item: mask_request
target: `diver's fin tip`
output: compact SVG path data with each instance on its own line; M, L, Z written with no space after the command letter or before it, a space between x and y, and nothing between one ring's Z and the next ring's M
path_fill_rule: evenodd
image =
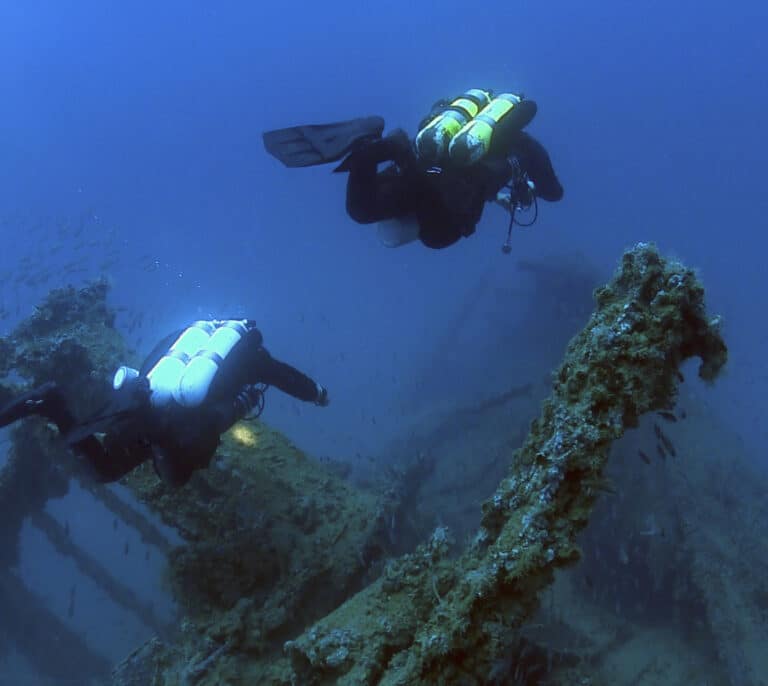
M384 119L379 116L370 116L345 121L327 124L298 126L264 132L262 136L267 152L288 167L308 167L338 161L348 154L360 139L381 137L384 127Z

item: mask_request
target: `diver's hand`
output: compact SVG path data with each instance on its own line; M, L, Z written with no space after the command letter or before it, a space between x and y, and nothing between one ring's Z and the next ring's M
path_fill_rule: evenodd
M519 178L512 186L506 186L499 190L496 195L495 202L510 211L514 207L518 207L526 209L533 203L536 191L535 183L526 176Z
M320 385L316 383L317 389L317 396L314 402L317 406L324 407L328 406L330 401L327 389Z
M508 210L509 210L512 203L512 193L510 187L503 187L496 195L495 202L503 207Z

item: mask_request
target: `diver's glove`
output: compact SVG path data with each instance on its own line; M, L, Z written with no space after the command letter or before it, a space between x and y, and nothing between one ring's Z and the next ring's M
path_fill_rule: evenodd
M536 188L534 182L525 175L523 177L515 180L511 184L500 189L496 195L495 202L510 211L513 205L517 205L521 207L526 208L532 204Z
M495 202L497 203L506 209L509 210L512 204L512 193L510 187L504 186L496 195Z
M329 405L330 400L328 394L327 389L320 385L316 383L317 391L317 396L315 400L314 399L314 404L321 407L325 407Z
M517 202L520 206L527 209L534 203L536 187L534 182L525 173L515 186L515 194Z

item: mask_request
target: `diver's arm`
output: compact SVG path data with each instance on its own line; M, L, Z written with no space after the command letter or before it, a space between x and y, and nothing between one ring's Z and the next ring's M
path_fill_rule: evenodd
M264 383L274 387L298 399L309 402L321 402L327 394L323 388L309 377L290 365L275 359L262 347L258 355L254 357L249 371L247 383Z
M551 202L559 201L563 196L564 191L556 175L548 153L541 143L525 132L520 132L517 137L511 153L519 158L523 169L534 183L536 196Z

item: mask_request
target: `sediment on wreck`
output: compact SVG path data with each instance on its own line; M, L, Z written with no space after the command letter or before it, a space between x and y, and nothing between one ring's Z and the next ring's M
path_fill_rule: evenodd
M639 244L625 253L613 280L595 292L597 307L585 329L572 340L555 378L554 389L522 448L515 454L510 472L483 506L482 524L471 546L456 559L448 559L448 532L438 529L427 544L388 565L380 579L285 645L291 662L291 677L283 683L328 684L390 684L477 683L507 646L515 631L537 607L539 592L552 581L554 569L579 559L574 537L586 524L596 496L606 485L602 476L610 445L647 412L671 407L676 397L680 364L689 357L700 357L699 376L706 381L714 380L727 360L727 350L720 333L719 319L706 314L703 288L693 272L678 262L663 259L652 244Z
M267 683L275 661L282 653L282 643L309 623L321 617L359 589L370 565L380 557L387 542L386 526L398 501L394 494L366 492L353 488L323 463L310 458L263 422L242 422L225 435L212 466L195 474L189 484L177 490L166 488L148 466L135 470L123 483L184 540L169 554L168 585L184 613L180 635L174 643L153 641L118 667L115 683L130 683L148 673L162 673L161 684L182 683L192 669L197 683L235 683L239 677L254 683Z

